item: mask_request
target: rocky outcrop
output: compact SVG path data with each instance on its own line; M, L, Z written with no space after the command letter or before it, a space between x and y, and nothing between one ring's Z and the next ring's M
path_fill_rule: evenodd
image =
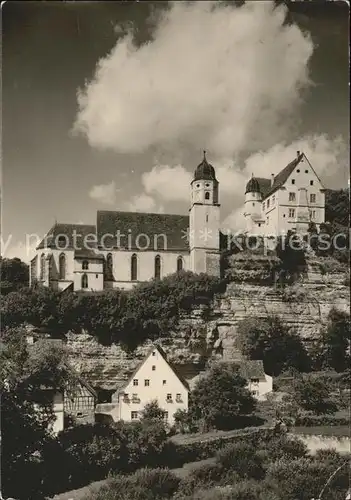
M307 343L313 339L327 320L328 313L334 306L341 310L349 311L350 303L349 288L343 284L344 275L321 275L317 273L309 276L309 280L281 290L270 287L245 284L229 284L225 294L215 299L209 311L202 307L193 311L191 315L181 317L178 328L160 341L170 361L174 363L186 379L190 380L206 367L207 363L217 359L232 360L240 358L240 353L236 347L236 329L239 322L249 317L264 318L271 315L278 315L289 327L293 328ZM72 363L93 386L114 391L131 373L150 347L150 343L140 346L134 353L127 353L119 345L103 346L88 334L68 334L67 339L67 346Z

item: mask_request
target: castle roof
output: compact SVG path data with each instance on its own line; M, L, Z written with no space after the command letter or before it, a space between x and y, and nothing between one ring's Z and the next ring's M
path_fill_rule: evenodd
M207 162L206 155L206 151L204 151L204 156L202 161L197 167L194 173L194 181L197 180L212 180L216 182L218 182L215 175L215 170L213 166Z
M139 212L104 211L97 211L97 238L99 247L112 248L118 246L138 250L156 250L189 251L189 246L187 240L187 236L189 225L189 216L170 214L143 213ZM121 235L118 243L117 235Z
M248 182L246 186L245 194L251 192L260 193L260 185L258 181L255 177L252 176L252 177Z

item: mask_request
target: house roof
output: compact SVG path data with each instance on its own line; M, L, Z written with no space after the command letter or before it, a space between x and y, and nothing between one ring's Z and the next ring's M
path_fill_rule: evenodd
M81 377L81 376L71 365L65 364L64 366L67 370L67 372L71 373L79 382L82 385L97 399L97 393L89 383ZM63 344L61 339L45 339L47 338L39 340L33 344L29 344L27 347L29 355L34 352L34 350L38 347L38 343L45 343L49 345L55 346ZM52 389L49 387L43 387L41 388Z
M189 216L181 215L132 212L110 211L97 211L97 230L98 244L100 248L108 248L125 247L129 249L144 250L188 250L189 248L186 238L189 225ZM147 238L143 234L148 236L149 244L147 248ZM118 243L118 233L121 237Z
M93 248L95 244L92 237L87 238L88 235L96 235L96 228L94 225L78 224L55 223L43 239L39 244L36 249L51 248L60 249L64 250L68 248L83 249L84 247ZM62 237L62 243L61 245L58 238Z
M238 368L241 376L247 380L254 378L258 378L260 380L265 380L265 373L263 364L263 360L245 360L239 361L234 363Z
M117 389L116 393L123 393L124 390L130 382L135 376L141 367L146 361L154 350L157 350L166 362L177 377L186 389L189 390L189 385L185 379L180 375L178 371L175 367L167 358L165 351L158 345L150 348L144 359L139 362L127 380Z

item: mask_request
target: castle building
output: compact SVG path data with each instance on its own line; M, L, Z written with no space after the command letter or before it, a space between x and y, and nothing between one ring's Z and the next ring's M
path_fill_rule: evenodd
M161 278L167 275L184 270L216 276L220 276L220 250L226 238L220 231L219 185L214 168L207 160L205 151L203 159L196 169L191 183L189 215L162 214L115 211L97 211L96 225L55 223L37 247L35 255L30 264L30 286L40 284L55 290L99 291L117 288L129 289L138 283ZM270 179L252 177L246 185L244 212L246 224L244 232L249 235L273 236L286 233L290 229L299 232L306 232L311 221L318 227L324 220L324 187L305 155L299 151L297 157L278 174Z
M297 157L275 176L272 174L271 179L265 178L252 177L246 184L244 213L246 224L246 234L252 235L273 236L286 234L290 230L302 234L307 234L310 223L314 223L317 229L325 220L325 189L321 181L304 153L297 151Z

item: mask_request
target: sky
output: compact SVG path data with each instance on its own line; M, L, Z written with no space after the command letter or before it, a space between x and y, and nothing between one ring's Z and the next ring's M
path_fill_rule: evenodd
M123 210L188 214L190 185L193 173L205 150L220 182L221 222L223 228L240 229L246 180L253 175L270 177L295 158L297 150L304 151L326 188L346 188L349 177L349 114L348 9L346 3L327 8L311 6L306 10L299 6L274 8L271 2L247 2L239 7L232 2L53 2L14 2L5 3L2 10L3 36L2 125L2 255L30 260L36 239L25 235L35 234L40 240L55 222L95 224L97 210Z

